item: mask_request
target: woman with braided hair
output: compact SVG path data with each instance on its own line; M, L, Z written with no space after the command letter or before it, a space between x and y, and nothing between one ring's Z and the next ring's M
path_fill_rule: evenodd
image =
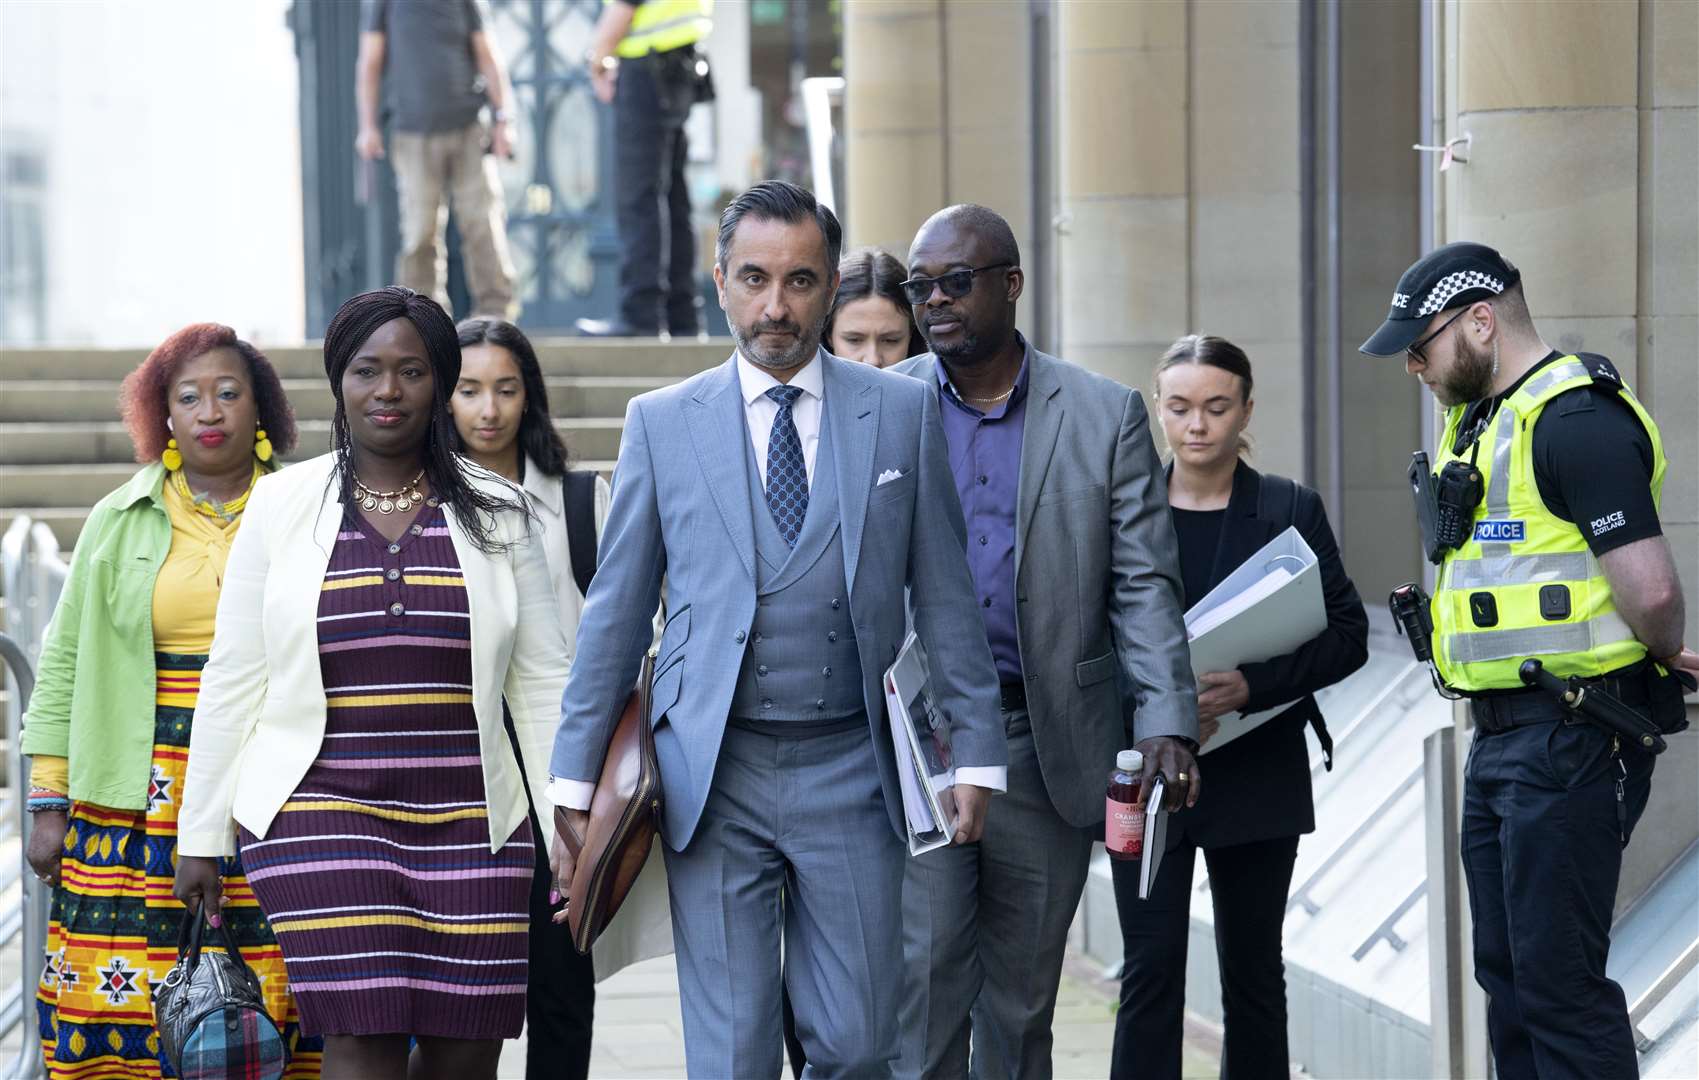
M197 713L181 823L177 896L217 917L220 889L216 858L240 851L253 890L276 933L306 1032L325 1037L325 1077L494 1077L501 1039L516 1037L523 1026L533 849L526 784L543 782L568 664L546 562L521 495L512 485L456 455L449 399L461 366L455 327L438 304L409 290L393 287L357 295L341 307L326 332L323 356L336 404L333 450L258 486L234 550ZM517 751L503 729L504 696L517 733Z

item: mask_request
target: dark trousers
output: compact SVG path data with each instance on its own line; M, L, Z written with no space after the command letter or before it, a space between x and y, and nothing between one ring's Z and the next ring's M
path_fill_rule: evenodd
M1500 1080L1629 1077L1639 1075L1624 993L1606 974L1610 929L1623 848L1648 799L1653 759L1631 747L1615 753L1612 736L1595 726L1557 721L1475 736L1466 768L1461 852L1472 912L1476 977L1489 996L1488 1032Z
M1290 1075L1281 927L1299 839L1292 836L1204 850L1213 907L1224 1016L1222 1080L1285 1079ZM1111 1064L1112 1080L1180 1080L1191 895L1196 846L1187 840L1165 854L1149 899L1138 899L1138 862L1114 861L1113 878L1124 945L1124 965Z
M551 922L555 908L548 903L552 877L546 852L540 843L530 899L530 929L527 998L527 1080L586 1080L589 1074L595 992L595 982L591 957L580 955L572 944L569 926ZM542 836L533 817L533 836Z
M696 334L700 327L699 299L695 287L695 241L685 169L688 151L684 125L696 92L693 47L622 62L615 95L617 218L623 252L620 274L621 316L634 331L655 332L664 327L676 334Z

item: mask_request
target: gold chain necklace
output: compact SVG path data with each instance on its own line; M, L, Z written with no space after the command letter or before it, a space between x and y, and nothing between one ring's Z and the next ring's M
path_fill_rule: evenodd
M1002 401L1007 398L1012 394L1014 387L1012 387L1001 394L991 397L966 397L965 400L969 402L981 404L995 404Z
M191 492L184 472L180 469L172 470L170 476L174 490L197 511L207 516L217 518L227 523L233 522L242 512L264 470L260 465L256 464L248 487L241 495L227 502L220 502L210 492L197 495Z
M413 479L394 491L378 491L365 486L356 475L354 479L354 491L356 499L366 511L374 511L386 515L396 512L405 512L425 500L423 494L417 486L425 474L422 468Z

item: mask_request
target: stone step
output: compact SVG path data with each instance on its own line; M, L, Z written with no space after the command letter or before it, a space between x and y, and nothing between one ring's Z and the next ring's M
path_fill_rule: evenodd
M545 376L583 375L614 376L640 373L682 378L717 364L730 356L734 346L729 338L664 342L653 339L546 338L533 340ZM117 382L131 371L149 354L146 348L88 348L8 349L0 352L0 381L39 379L60 380L103 379ZM282 378L307 378L325 381L322 347L316 342L302 346L262 348Z
M93 423L71 422L0 422L0 501L5 497L3 466L133 462L133 448L123 424L116 420ZM623 419L611 417L582 417L556 420L556 426L572 454L582 457L610 459L616 458ZM329 446L331 423L328 419L299 421L300 439L296 457L307 457Z
M82 422L111 420L117 412L116 387L110 380L24 379L0 381L0 422ZM662 375L618 376L574 376L551 376L545 379L551 412L555 417L623 417L629 398L672 383L677 379ZM283 379L283 387L299 420L328 420L333 414L333 398L323 377Z
M34 520L48 524L61 546L68 561L81 528L94 501L115 488L134 470L131 465L128 471L107 472L100 477L101 484L90 481L82 492L85 500L75 505L67 505L68 499L36 505L14 505L0 506L0 535L8 528L18 515L27 515ZM606 478L610 476L615 462L604 459L584 459L574 463L576 468L596 470ZM5 489L9 495L12 470L6 470ZM80 469L85 474L108 466L91 466ZM68 472L77 471L61 468L61 479Z

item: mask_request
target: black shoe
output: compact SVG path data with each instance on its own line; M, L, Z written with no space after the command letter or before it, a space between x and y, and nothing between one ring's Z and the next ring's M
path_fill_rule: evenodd
M575 328L580 336L591 337L634 338L650 338L663 336L657 328L642 328L636 327L622 319L602 319L580 318L575 321Z

